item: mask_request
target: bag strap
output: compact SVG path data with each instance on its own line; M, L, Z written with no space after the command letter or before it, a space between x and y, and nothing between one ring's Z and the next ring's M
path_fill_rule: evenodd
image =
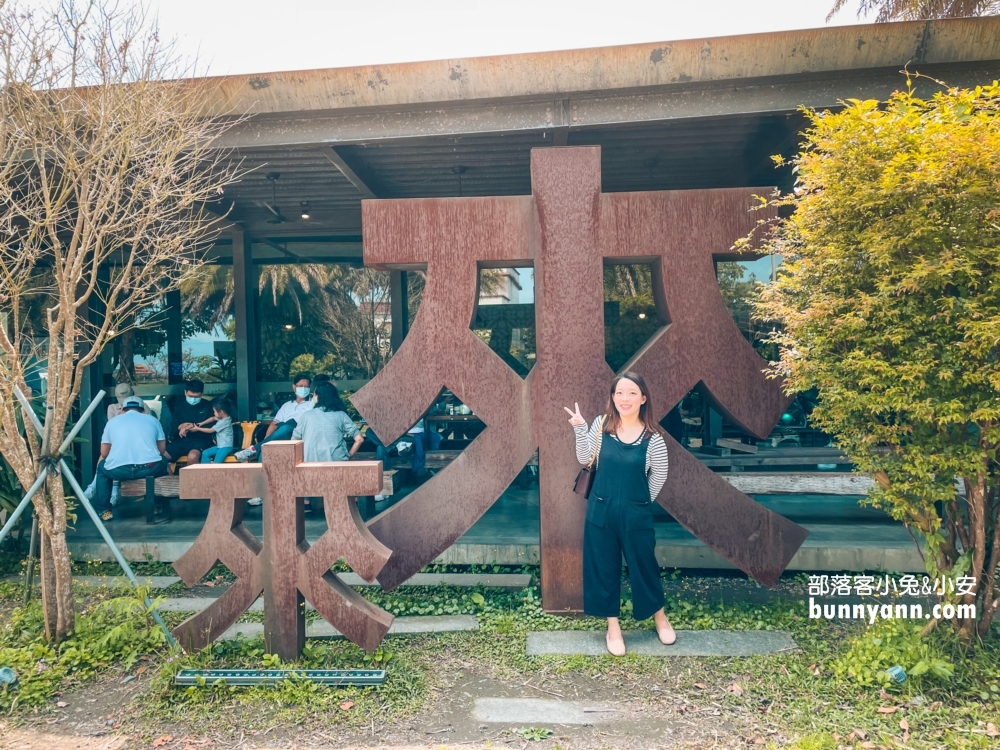
M588 467L592 469L597 460L601 444L603 433L603 427L606 415L602 415L600 421L598 434L595 439L595 443L594 452Z

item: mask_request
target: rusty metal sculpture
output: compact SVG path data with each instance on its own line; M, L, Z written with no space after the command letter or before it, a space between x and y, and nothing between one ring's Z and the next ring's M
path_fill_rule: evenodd
M354 643L371 652L378 646L391 624L393 616L372 604L330 572L331 566L341 557L367 582L373 581L392 553L372 535L364 525L352 496L375 494L383 487L381 461L304 463L302 441L275 441L264 445L261 464L194 465L180 471L180 496L187 499L210 498L209 516L192 547L173 564L186 585L194 585L219 559L238 578L232 587L210 606L182 623L172 633L187 650L202 648L220 636L263 592L265 642L268 652L290 661L298 657L305 642L304 600L308 600L323 617ZM305 539L303 498L322 497L328 529L311 547ZM246 497L263 497L263 543L242 524Z
M352 401L383 441L396 439L418 420L446 385L485 422L487 429L448 467L369 524L373 535L394 552L377 578L386 589L394 588L444 551L481 517L539 448L543 603L549 612L581 609L584 506L570 489L578 466L562 406L578 402L591 417L604 410L611 370L603 358L603 263L652 263L657 310L666 324L625 366L642 374L651 386L659 419L699 382L725 416L760 438L768 435L787 405L779 384L762 376L763 362L738 332L721 298L712 260L726 260L734 240L749 233L757 219L748 212L757 189L739 189L601 194L599 147L534 149L531 156L532 196L368 201L362 203L365 264L385 269L427 267L427 283L419 312L403 345L381 373L353 396ZM709 547L765 585L773 585L809 532L759 505L712 473L670 438L670 473L657 501ZM530 266L535 270L536 364L523 380L469 329L476 312L478 267Z

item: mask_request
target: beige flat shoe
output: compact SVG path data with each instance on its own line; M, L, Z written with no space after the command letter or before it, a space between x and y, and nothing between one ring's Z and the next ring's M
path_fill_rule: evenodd
M659 640L663 645L672 645L676 640L676 634L672 627L668 624L665 628L656 627Z
M606 633L606 646L608 651L615 656L624 656L626 653L626 647L623 638L611 639L609 633Z

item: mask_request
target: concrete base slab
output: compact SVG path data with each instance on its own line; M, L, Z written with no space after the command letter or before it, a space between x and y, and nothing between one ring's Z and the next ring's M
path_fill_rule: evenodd
M605 704L539 699L482 698L475 700L474 716L479 721L490 723L540 725L583 725L614 721L622 716L619 711Z
M798 647L790 634L784 631L730 631L708 630L678 630L676 642L669 646L662 645L654 630L639 631L625 631L624 636L627 652L640 655L665 656L744 656L790 651ZM527 654L531 656L544 655L576 655L595 656L608 655L604 631L544 631L527 634Z
M452 574L418 573L401 585L420 587L449 586L465 588L482 587L512 590L521 590L530 586L531 578L530 574L474 574L458 573ZM78 584L93 587L106 586L110 588L121 585L128 585L128 579L123 576L74 576L73 581ZM181 581L178 576L137 576L140 585L158 589L166 588ZM369 583L353 572L337 573L340 579L349 586L372 587L381 586L378 582ZM9 575L1 579L12 582L23 581L23 576ZM38 584L37 574L34 582Z
M417 616L396 618L387 634L391 636L428 633L473 631L479 628L478 619L470 615L455 615L451 616ZM235 640L241 638L250 639L262 637L264 632L263 623L237 623L225 631L219 640ZM342 638L343 636L338 630L324 620L320 620L307 624L306 634L307 638Z
M405 586L429 587L436 586L475 587L479 586L512 590L521 590L530 586L531 578L530 574L482 574L460 573L447 574L441 573L418 573L400 585ZM348 585L353 586L380 586L378 582L368 583L355 573L337 573L338 577Z
M130 585L129 580L124 576L88 576L72 576L74 584L92 587L99 587L106 586L110 588ZM180 578L176 576L137 576L139 585L156 589L162 589L179 582ZM9 575L3 577L3 581L18 581L23 582L24 576ZM35 586L40 585L36 569Z

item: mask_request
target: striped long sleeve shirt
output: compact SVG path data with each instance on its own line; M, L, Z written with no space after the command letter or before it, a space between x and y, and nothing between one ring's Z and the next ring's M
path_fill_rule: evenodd
M645 468L651 500L655 500L667 479L668 469L668 450L662 435L655 434L650 438L647 451ZM593 456L598 439L606 437L617 440L615 435L600 435L600 428L602 420L599 416L592 424L589 431L585 424L573 425L576 441L576 455L580 464L585 466L589 464ZM594 465L596 469L599 461L599 455Z

